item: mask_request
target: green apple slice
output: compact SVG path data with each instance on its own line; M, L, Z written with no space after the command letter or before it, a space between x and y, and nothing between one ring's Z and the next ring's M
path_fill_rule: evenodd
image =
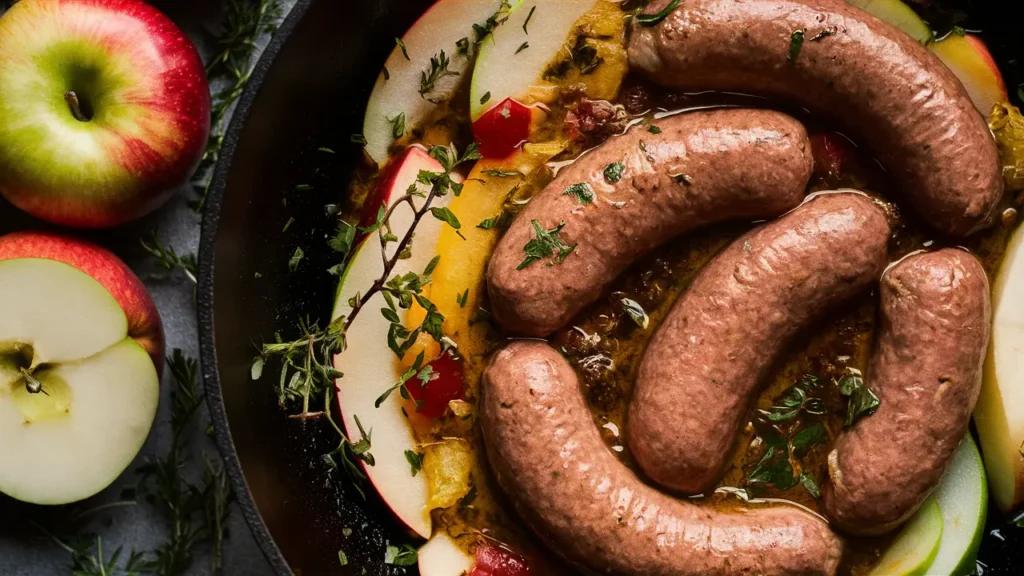
M938 503L934 497L929 497L918 511L904 527L883 555L881 560L869 574L869 576L920 576L931 573L930 568L937 554L943 531L943 518Z
M510 97L524 103L531 87L541 81L544 71L563 48L576 21L594 7L598 0L515 0L506 23L495 29L490 38L481 45L473 71L470 92L470 115L474 121L490 108ZM530 25L523 30L528 17ZM524 42L529 48L523 48Z
M439 532L418 550L418 568L421 576L458 576L468 573L473 567L475 563L475 558L464 551L445 533Z
M933 40L933 33L931 29L917 14L913 9L900 0L847 0L848 3L861 9L904 32L922 44L927 44Z
M127 318L115 299L93 278L69 265L46 259L19 259L0 262L0 365L0 485L0 491L22 501L40 504L62 504L90 497L112 483L131 462L141 448L154 419L159 397L158 375L149 354L127 334Z
M988 506L988 495L985 473L980 454L972 438L968 433L934 494L943 518L943 530L938 552L929 570L929 574L959 576L964 576L975 573L975 561L984 531Z
M974 415L992 498L1003 511L1015 510L1024 500L1024 456L1020 453L1024 442L1024 300L1021 296L1024 292L1024 228L1017 230L1008 246L1001 269L994 283L992 300L993 320L991 340L984 366L983 384Z
M401 410L403 401L399 393L391 394L379 407L375 406L377 399L398 381L405 369L388 346L389 321L379 313L387 305L381 294L376 293L347 331L347 349L335 358L334 366L345 375L336 381L339 408L345 428L354 441L359 439L359 424L370 434L374 465L364 467L370 482L400 521L422 537L429 538L432 532L427 479L425 474L411 475L406 451L418 451L413 430ZM333 312L332 319L348 313L350 298L366 291L383 273L381 246L375 233L360 244L342 275ZM412 272L421 273L436 253L437 239L444 224L428 215L417 224L411 257L399 261L390 276ZM412 184L425 193L429 190L415 180L421 170L439 172L443 170L440 164L425 152L417 150L404 156L399 172L386 196L389 205L399 200ZM395 209L390 219L391 231L402 239L413 223L413 211L406 203ZM432 207L444 207L451 199L450 195L433 199ZM389 257L397 248L397 242L388 246ZM416 199L417 207L423 200Z

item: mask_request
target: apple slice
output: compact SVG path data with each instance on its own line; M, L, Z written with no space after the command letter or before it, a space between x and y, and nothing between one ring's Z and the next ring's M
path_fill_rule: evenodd
M113 482L138 453L154 420L159 397L159 379L150 354L128 335L128 320L118 301L97 280L67 264L43 258L20 258L0 262L0 363L0 478L0 491L18 500L47 505L70 503L92 496Z
M597 4L599 0L539 0L533 1L517 0L513 5L506 23L492 33L492 40L481 45L474 68L470 91L470 118L476 121L490 108L510 98L529 105L527 97L531 87L541 82L544 72L566 44L575 23ZM529 17L530 23L523 29Z
M431 534L428 484L424 474L411 475L406 450L417 451L417 444L411 426L401 411L402 400L399 394L393 394L378 408L374 406L377 398L397 381L405 370L387 345L389 322L378 311L387 305L379 292L372 298L347 331L347 350L335 357L334 364L345 375L336 381L339 406L345 428L354 440L359 440L357 419L371 436L371 450L376 465L365 467L367 476L384 501L401 521L422 537L429 538ZM348 300L360 292L364 293L383 273L381 246L375 235L371 235L360 244L342 275L332 318L349 313ZM444 224L432 217L421 219L417 229L411 257L399 261L392 274L421 273L435 254L432 249ZM442 166L422 149L414 146L402 159L402 164L388 194L389 205L402 196L412 184L425 193L427 188L415 180L420 171L442 172ZM392 232L401 239L413 222L413 210L406 203L394 211L390 220ZM452 196L434 199L432 206L444 207ZM388 248L390 257L398 244L391 243Z
M929 573L965 576L974 573L976 556L983 536L988 506L988 495L985 473L980 454L969 432L934 494L943 518L943 530L938 552L929 569Z
M919 576L927 574L937 554L943 531L943 518L938 504L934 497L929 497L918 511L901 531L868 576Z
M538 108L526 106L511 98L507 98L496 106L487 111L473 123L472 127L475 139L480 143L479 152L486 158L504 158L510 155L529 138L534 122L535 116L539 116Z
M933 40L933 33L931 29L918 15L914 10L900 0L847 0L848 3L861 9L904 32L922 44L927 44Z
M387 161L388 151L394 140L392 119L404 113L406 129L412 129L425 121L436 107L435 103L450 99L471 68L472 60L470 54L460 54L456 43L465 37L471 42L475 40L473 24L483 23L501 8L501 0L440 0L431 6L401 38L406 50L397 45L385 63L388 73L381 72L370 96L364 120L363 133L366 140L365 150L377 164ZM421 73L431 74L431 58L439 59L442 50L448 60L448 72L458 73L445 76L436 82L432 91L421 95Z
M421 576L460 576L469 572L475 564L475 558L464 551L445 533L439 532L418 550L418 568Z
M1024 503L1024 428L1024 298L1019 297L1024 291L1024 229L1018 229L1009 243L1002 266L993 285L993 321L991 341L985 363L983 384L974 415L992 496L999 508L1008 513Z
M972 35L960 35L953 33L942 40L929 45L929 49L937 56L954 72L966 89L978 110L987 118L992 112L995 104L1009 101L1005 83L996 63L982 40Z

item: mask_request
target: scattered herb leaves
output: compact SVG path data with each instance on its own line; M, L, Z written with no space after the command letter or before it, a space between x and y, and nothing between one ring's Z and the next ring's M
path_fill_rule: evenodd
M390 117L386 118L391 125L391 134L394 139L397 140L403 137L406 131L406 116L404 112L402 112L392 118Z
M481 105L484 104L490 100L491 96L490 90L481 97L480 102Z
M859 373L845 376L839 380L840 393L849 399L846 419L843 427L849 427L856 423L861 417L869 416L875 412L880 404L880 400L864 383Z
M577 199L579 203L586 205L592 204L595 196L591 187L586 182L581 182L570 185L563 193L563 195L571 196Z
M431 57L430 62L430 71L421 71L421 81L419 91L421 98L426 98L426 95L434 90L438 81L447 76L458 76L459 72L449 70L450 60L442 49L439 54Z
M531 7L531 8L526 19L525 20L522 26L524 33L529 34L527 28L536 10L536 5Z
M805 29L797 29L792 34L790 40L790 45L788 57L788 62L791 64L795 63L801 51L805 37Z
M610 164L605 168L603 173L605 180L609 183L616 183L620 181L623 175L625 167L624 163L620 162L617 162Z
M637 14L634 18L639 24L645 27L653 27L661 22L680 4L681 0L672 0L665 8L658 12L653 14Z
M403 41L399 38L396 37L395 40L396 45L400 48L403 55L407 61L412 61L408 53L407 48Z
M528 48L529 48L529 43L527 42L523 42L516 50L514 54L515 55L516 55Z
M648 125L648 131L653 134L660 134L662 131L659 127L653 124L649 124L651 125Z
M565 225L564 221L550 230L544 230L536 220L532 220L531 224L534 230L535 236L523 248L526 258L515 268L520 271L533 263L547 257L555 256L555 261L561 263L576 248L577 244L568 245L560 238L559 233Z
M410 450L405 450L405 456L411 467L411 474L414 478L422 468L423 464L423 454Z

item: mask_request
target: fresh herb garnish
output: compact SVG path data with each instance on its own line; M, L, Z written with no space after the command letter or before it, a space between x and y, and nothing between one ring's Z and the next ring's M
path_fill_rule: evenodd
M820 487L814 477L808 473L802 473L799 477L799 481L813 498L818 499L821 495Z
M506 228L511 222L513 218L512 214L506 210L503 210L498 216L486 219L480 222L477 226L477 228L488 230L494 228Z
M450 60L442 49L439 54L430 58L430 71L421 71L421 83L419 93L423 99L426 95L434 90L437 81L447 76L458 76L459 72L449 70Z
M805 29L797 29L791 34L788 62L792 65L798 57L803 45L805 37Z
M405 450L405 456L411 467L411 474L414 478L422 468L423 464L423 454L410 450Z
M653 134L659 134L662 132L660 128L654 124L650 124L648 127L648 131Z
M649 318L642 306L634 300L627 298L621 298L620 303L621 307L637 326L643 329L647 328L649 324Z
M508 171L497 169L489 169L487 170L483 170L481 173L488 176L501 178L519 176L522 174L517 171Z
M460 308L464 308L468 300L469 290L468 288L461 294L456 294L456 301Z
M340 550L337 552L339 563L342 567L348 565L348 560L347 556L344 551Z
M403 137L406 131L406 116L403 111L394 117L386 117L387 121L391 124L392 129L391 130L392 137L397 140Z
M386 81L390 80L390 74L388 69L386 66L382 67L382 73L385 80Z
M528 34L528 28L527 30L528 25L534 14L536 9L536 4L530 10L527 17L524 22L522 26L524 33Z
M304 252L300 247L296 247L296 248L288 262L288 268L289 272L294 273L304 257Z
M407 48L403 41L399 38L396 37L395 40L396 45L400 48L403 55L407 61L412 61L408 53Z
M672 0L664 9L654 14L638 14L634 17L637 22L643 26L647 27L651 27L656 25L663 21L680 3L681 0Z
M393 546L387 546L385 556L384 563L397 566L412 566L416 564L418 560L417 550L408 544L403 544L401 548Z
M843 427L849 427L856 423L860 418L873 414L880 405L880 400L864 383L861 376L858 372L842 377L838 383L841 394L849 399L846 419Z
M470 43L468 37L463 37L456 42L457 54L467 57L469 57L470 53Z
M179 256L172 246L165 247L159 239L157 232L153 229L148 240L140 238L140 243L144 250L153 256L165 271L169 272L180 270L193 284L197 284L197 261L195 255L191 254Z
M526 257L515 269L520 270L539 260L555 255L555 262L562 263L575 248L577 244L568 245L560 238L559 233L565 225L564 221L550 230L544 230L536 220L532 220L531 223L536 236L526 244L523 249Z
M489 101L491 97L491 93L488 91L481 97L480 102L481 105L484 104Z
M827 442L828 438L828 433L826 428L820 423L816 423L797 432L790 441L790 445L795 455L799 455L806 451L810 446Z
M805 375L800 382L795 384L786 390L776 404L772 406L765 416L770 422L784 422L793 420L802 412L814 415L821 415L825 413L825 408L823 400L809 395L807 391L820 386L816 377L809 375Z
M517 49L514 54L518 54L529 47L529 46L528 42L523 42Z
M598 57L596 48L587 44L587 37L581 34L577 36L575 43L569 51L569 56L547 68L544 74L545 79L552 79L563 78L572 67L576 67L581 75L590 75L605 59Z
M623 175L625 167L624 163L620 162L616 162L608 165L604 170L603 174L605 179L609 183L616 183L620 181Z
M367 145L367 141L365 137L362 133L351 134L350 140L353 144L357 144L363 146Z
M506 0L502 0L501 4L498 9L492 16L488 17L484 24L473 24L473 28L476 36L475 44L479 45L499 26L505 23L508 20L512 5Z
M571 196L577 199L582 204L591 204L594 199L594 193L589 184L583 182L570 185L563 193L563 195Z

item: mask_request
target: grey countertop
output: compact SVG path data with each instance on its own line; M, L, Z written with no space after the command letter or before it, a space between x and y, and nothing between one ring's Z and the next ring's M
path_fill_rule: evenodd
M200 232L200 217L187 205L192 193L190 186L183 186L167 205L142 220L111 231L86 235L116 251L143 279L157 304L165 327L168 352L179 347L187 356L198 357L196 312L191 281L183 274L162 274L140 246L139 239L156 229L164 245L173 247L179 254L196 254ZM28 518L0 518L0 524L19 526L25 529L0 530L0 574L7 576L41 576L70 574L70 554L32 528ZM88 529L101 536L106 553L121 545L126 549L152 550L167 538L167 522L159 511L145 502L132 506L115 508L97 515ZM212 53L217 29L223 15L223 5L232 0L151 0L189 34L205 57ZM234 510L230 513L224 552L224 575L266 576L273 574L239 512ZM121 478L111 487L88 502L96 506L119 500L122 489L134 487L138 479L134 471L148 455L165 453L170 442L169 394L173 387L169 372L165 370L161 403L157 420L141 453ZM218 459L214 445L202 434L208 425L204 403L193 425L195 431L188 472L198 477L201 469L203 453ZM13 207L3 202L0 206L0 231L40 225L26 217L16 214ZM208 547L203 547L188 575L211 574L212 555ZM286 15L296 0L278 0ZM259 44L259 52L269 39L264 36ZM4 3L0 3L0 14L4 13Z

